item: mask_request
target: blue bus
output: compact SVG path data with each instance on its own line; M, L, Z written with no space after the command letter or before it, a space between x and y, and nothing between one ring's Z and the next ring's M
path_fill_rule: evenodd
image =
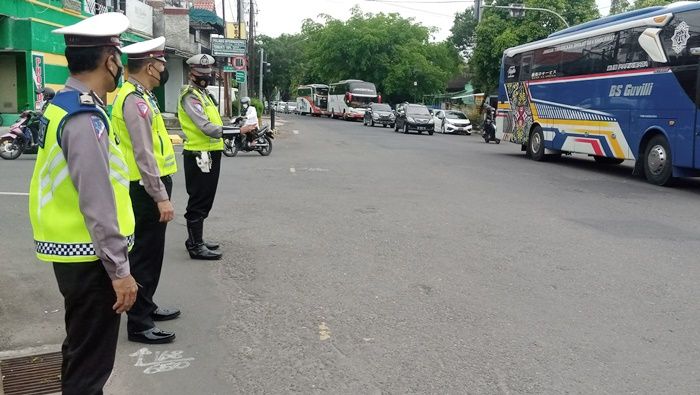
M643 174L650 183L667 186L676 177L700 177L700 95L698 74L700 57L700 2L681 1L665 6L652 7L604 18L559 31L542 40L506 49L501 67L496 125L498 138L519 144L531 159L538 161L563 154L586 154L603 164L618 164L626 160L635 160L635 173Z

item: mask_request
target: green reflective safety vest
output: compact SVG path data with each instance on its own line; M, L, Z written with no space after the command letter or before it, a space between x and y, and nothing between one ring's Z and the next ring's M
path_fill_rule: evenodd
M71 115L84 112L93 113L103 118L110 143L109 155L110 179L115 200L119 228L121 235L128 239L129 249L133 244L133 238L135 223L129 192L128 169L106 114L97 105L81 105L79 99L80 92L59 93L47 107L41 120L40 145L30 186L29 209L37 256L40 260L52 262L89 262L98 260L92 240L79 205L79 195L70 177L68 167L60 143L63 124Z
M154 98L150 94L146 93L139 89L132 83L127 81L121 87L112 108L112 126L116 134L120 140L120 147L124 154L129 170L129 181L137 181L142 178L136 162L132 140L124 119L123 110L123 106L126 99L132 93L144 99L152 114L152 121L151 128L152 132L153 152L161 177L173 174L177 171L174 148L170 139L161 113Z
M212 138L203 133L196 125L185 111L182 105L182 101L185 95L192 93L202 103L204 112L210 122L218 126L223 126L223 122L219 113L218 108L207 94L203 94L200 90L190 86L183 89L180 96L178 104L178 118L182 129L185 134L187 139L184 144L184 149L191 151L220 151L224 149L223 138Z

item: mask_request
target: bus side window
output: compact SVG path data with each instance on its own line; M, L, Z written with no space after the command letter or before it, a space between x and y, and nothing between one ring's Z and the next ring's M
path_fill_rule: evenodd
M690 53L690 48L700 47L700 11L694 10L675 15L671 23L664 28L661 33L661 40L668 58L670 66L696 65L698 62L698 57ZM678 37L683 37L686 33L688 34L686 43L682 40L678 40ZM677 37L674 42L674 35Z
M648 61L649 57L639 43L639 36L643 33L644 29L635 29L631 30L623 30L618 33L618 39L616 51L616 60L617 64L625 64Z
M565 76L577 76L589 73L589 67L587 57L587 53L584 41L575 41L561 45L561 64L562 74Z
M531 72L532 56L532 52L523 54L521 63L520 72L520 81L526 81L531 79Z
M615 51L617 43L617 34L607 34L609 35L595 37L592 39L592 43L586 45L589 68L588 73L597 74L606 72L609 65L612 65L616 63Z

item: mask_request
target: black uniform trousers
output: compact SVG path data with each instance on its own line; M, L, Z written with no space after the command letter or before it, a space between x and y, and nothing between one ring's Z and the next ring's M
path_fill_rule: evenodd
M189 196L185 217L189 221L194 221L207 218L213 204L217 189L220 170L222 151L210 151L212 163L211 169L209 173L203 173L197 165L196 159L200 152L183 150L183 161L186 183L186 190Z
M112 308L117 299L111 281L101 261L76 263L53 263L54 271L60 291L64 298L66 335L62 348L62 394L67 395L87 395L102 394L104 386L112 371L115 359L120 321L120 317Z
M130 193L135 219L134 245L129 255L131 274L141 286L138 291L136 300L133 306L127 313L128 317L127 328L128 333L136 333L156 327L151 316L158 307L152 299L158 285L164 258L165 240L167 223L159 223L160 215L157 204L138 181L130 183ZM170 176L160 177L170 198L172 194L172 180Z

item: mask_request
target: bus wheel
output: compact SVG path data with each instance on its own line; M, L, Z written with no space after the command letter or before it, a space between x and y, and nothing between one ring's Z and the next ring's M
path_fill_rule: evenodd
M672 159L670 147L666 138L662 135L656 135L646 144L644 159L644 170L646 178L650 183L661 186L669 185L673 181L672 172Z
M546 157L545 156L544 137L542 129L540 126L536 126L533 130L530 136L527 147L527 153L530 158L536 161L544 161Z
M612 157L594 156L594 158L595 162L600 164L607 165L616 165L620 164L624 162L624 159L616 158Z

